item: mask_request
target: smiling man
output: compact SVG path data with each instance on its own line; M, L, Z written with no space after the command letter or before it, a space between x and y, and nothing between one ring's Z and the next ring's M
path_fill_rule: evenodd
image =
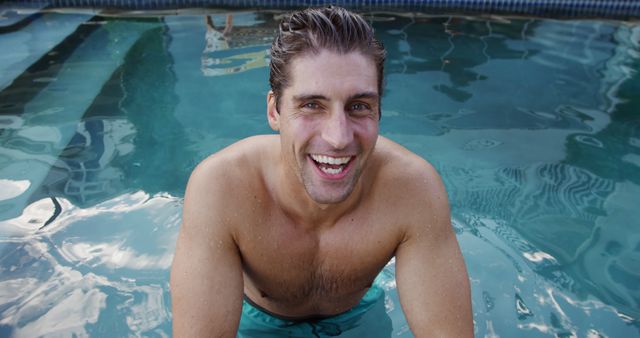
M363 18L339 7L299 11L284 18L272 46L270 72L271 89L267 98L267 117L270 125L279 135L256 136L238 142L204 160L193 172L186 190L182 224L171 274L174 335L178 337L291 336L297 337L347 335L373 337L390 335L390 325L382 304L383 292L375 279L388 261L396 256L396 276L401 305L415 337L472 337L473 331L468 276L451 223L447 198L441 179L429 163L401 146L379 135L383 74L384 50ZM360 319L378 309L377 320L365 322Z

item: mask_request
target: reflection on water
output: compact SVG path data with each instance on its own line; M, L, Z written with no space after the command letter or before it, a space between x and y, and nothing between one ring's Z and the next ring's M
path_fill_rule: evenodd
M633 324L633 319L626 314L593 298L582 299L566 289L557 286L563 281L569 281L573 278L562 272L557 272L550 276L541 275L539 271L558 266L557 261L547 253L537 252L524 255L521 250L530 250L536 248L504 223L499 223L486 218L461 215L467 219L463 221L454 217L454 225L457 229L471 277L476 336L534 337L543 336L572 336L579 337L596 336L625 337L637 335L637 329L628 324Z
M629 184L618 184L595 176L584 170L560 165L543 165L525 170L488 170L471 172L463 171L448 171L447 182L451 188L450 197L454 202L453 208L464 212L462 219L484 215L508 225L493 229L497 234L535 266L534 270L562 289L569 290L581 297L595 296L609 304L616 304L619 310L636 318L638 313L640 294L635 286L640 278L637 267L640 260L640 236L627 226L637 212L631 205L640 191L637 185Z
M269 54L270 43L272 39L273 33L269 32L263 36L256 34L258 31L254 30L251 35L255 39L259 39L257 46L252 46L245 40L239 45L234 41L233 24L233 15L228 14L225 23L224 27L216 28L211 16L205 16L205 22L207 27L207 31L205 35L205 48L202 53L202 65L201 69L204 76L219 76L242 72L257 68L267 67L268 63L267 59ZM235 45L237 46L231 54L227 51Z
M64 211L46 230L40 231L31 226L30 220L50 202L41 200L26 208L23 216L2 223L3 234L14 233L9 239L5 237L2 258L2 280L0 284L0 302L3 315L0 324L9 327L13 334L20 337L33 337L43 333L84 336L112 332L114 326L121 326L123 331L138 335L143 333L168 332L170 317L168 303L168 274L178 229L181 200L167 196L152 196L139 192L117 197L90 208L78 208L65 199L60 201Z
M421 15L367 15L388 50L387 81L381 132L434 163L442 174L452 204L453 221L471 276L476 337L580 336L630 337L640 334L640 28L635 23L426 17ZM210 16L178 16L157 19L96 19L83 26L63 46L37 63L37 73L22 76L0 94L0 336L170 336L170 314L168 274L180 221L181 198L189 173L203 157L247 135L270 132L264 118L264 94L268 91L267 52L276 24L273 13L212 13ZM64 69L95 63L94 55L109 55L110 74L99 85L98 93L74 119L62 97L33 104L40 91L71 96ZM393 273L394 261L385 270L385 307L398 336L411 336L401 310ZM82 59L82 45L94 51Z

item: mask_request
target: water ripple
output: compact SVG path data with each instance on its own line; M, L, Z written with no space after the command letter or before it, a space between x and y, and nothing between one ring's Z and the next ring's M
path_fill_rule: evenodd
M78 208L63 199L64 211L45 231L39 231L28 222L34 210L46 209L46 203L34 202L41 209L26 208L23 217L5 222L0 228L5 234L7 230L14 235L5 238L0 255L0 325L17 337L32 337L45 333L53 335L86 337L96 330L103 333L110 329L104 325L127 327L128 332L138 336L151 334L165 336L170 330L170 318L168 272L173 255L181 209L181 200L165 195L150 196L142 192L120 196L90 208ZM149 233L156 233L150 240Z
M504 237L498 231L501 221L480 217L466 216L475 222L468 223L456 215L453 221L466 230L458 236L469 271L471 284L476 336L535 337L541 334L555 336L570 336L581 337L596 333L605 336L636 336L640 331L633 316L629 316L624 319L618 309L599 300L572 292L562 280L569 280L575 283L575 278L560 270L558 263L545 268L553 270L558 279L551 278L543 273L538 262L532 262L524 257L512 243L515 238ZM520 237L520 243L535 250L535 245ZM546 258L541 261L554 261L546 255L539 254ZM519 236L516 232L510 236Z

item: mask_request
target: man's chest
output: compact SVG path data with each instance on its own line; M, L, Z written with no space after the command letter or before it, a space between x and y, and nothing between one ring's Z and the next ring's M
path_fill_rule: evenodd
M393 255L398 243L399 236L391 229L380 224L356 223L355 219L320 232L301 229L290 223L257 226L254 231L246 232L239 242L245 275L258 290L272 298L286 300L293 302L315 298L340 297L358 293L367 288L379 272Z

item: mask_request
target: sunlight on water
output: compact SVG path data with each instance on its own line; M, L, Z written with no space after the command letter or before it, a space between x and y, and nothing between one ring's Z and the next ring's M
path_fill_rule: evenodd
M181 200L165 195L150 196L141 192L116 197L89 208L78 208L66 200L60 200L63 211L51 226L40 231L28 227L50 201L40 200L27 207L23 216L2 224L4 233L14 233L12 237L5 240L3 261L13 263L3 266L3 276L1 300L5 307L2 324L15 327L15 336L34 336L43 333L83 336L108 332L113 325L118 325L132 333L152 332L160 327L167 329L170 318L168 303L168 271L173 255L179 222ZM112 316L107 322L99 323L98 318L107 314Z

